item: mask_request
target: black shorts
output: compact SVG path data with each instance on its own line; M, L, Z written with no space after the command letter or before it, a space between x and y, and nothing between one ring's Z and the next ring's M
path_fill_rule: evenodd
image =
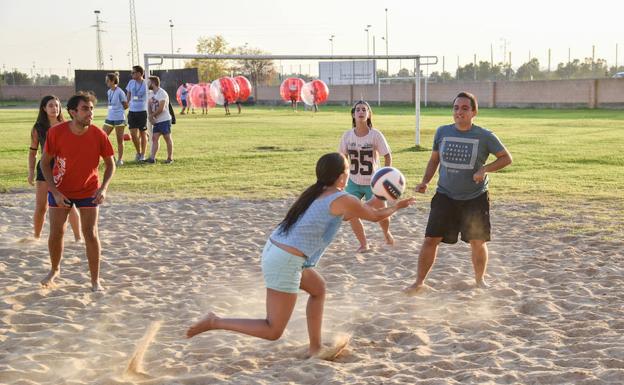
M45 179L41 169L40 164L41 161L39 160L36 165L36 181L44 181L45 183ZM52 169L54 166L54 160L51 160L50 165Z
M128 127L131 129L137 129L137 128L141 131L145 131L147 128L147 111L130 111L128 114Z
M425 235L427 237L442 237L442 242L452 244L458 242L458 235L461 231L461 240L465 242L472 240L479 240L490 241L491 226L489 212L489 194L487 191L477 197L469 200L454 200L445 195L440 193L436 193L431 202L431 209Z

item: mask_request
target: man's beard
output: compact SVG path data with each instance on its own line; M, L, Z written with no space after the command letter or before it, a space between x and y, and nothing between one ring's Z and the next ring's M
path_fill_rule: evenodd
M86 119L77 119L76 121L79 125L83 126L87 126L91 124L92 120L93 119L84 118Z

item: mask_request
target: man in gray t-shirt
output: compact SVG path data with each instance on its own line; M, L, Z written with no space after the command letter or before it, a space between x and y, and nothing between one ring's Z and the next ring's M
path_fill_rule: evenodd
M453 111L454 124L439 127L434 137L433 150L421 183L416 186L415 191L423 194L439 167L438 187L431 203L431 208L423 245L420 250L416 282L404 291L409 295L414 295L425 287L424 282L436 258L439 243L457 243L459 233L463 241L470 243L477 287L487 287L484 279L488 258L487 242L490 238L490 219L489 214L488 173L497 171L512 163L512 157L500 140L490 131L473 124L474 119L478 112L477 100L474 95L461 91L454 100ZM490 154L494 154L496 158L493 162L485 164Z

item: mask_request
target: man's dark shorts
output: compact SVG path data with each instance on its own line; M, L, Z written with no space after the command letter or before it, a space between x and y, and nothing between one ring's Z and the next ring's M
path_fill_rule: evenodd
M147 128L147 111L130 111L128 114L128 127L131 129L137 129L137 128L141 131L145 131Z
M63 207L69 209L74 206L77 208L94 208L98 206L94 201L95 197L88 197L90 198L76 199L68 198L68 203L71 207L67 208L68 207ZM62 206L57 205L52 193L48 191L48 203L50 207L60 207Z
M490 241L490 237L491 229L489 211L489 194L487 191L477 197L469 200L454 200L445 195L440 193L436 193L431 202L431 209L426 230L425 237L443 237L442 242L452 244L458 242L458 234L461 233L461 240L465 242L472 240L479 240Z
M39 160L36 165L36 181L41 181L45 182L45 180L40 164L40 160ZM50 162L50 168L53 169L55 162L53 158Z

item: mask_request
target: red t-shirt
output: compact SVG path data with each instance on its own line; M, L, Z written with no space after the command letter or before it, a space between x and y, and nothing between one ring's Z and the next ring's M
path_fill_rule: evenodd
M113 156L114 152L111 144L105 133L98 127L91 125L83 135L75 135L70 128L70 122L65 122L49 128L44 151L56 158L53 170L54 183L59 191L69 199L81 199L93 197L99 187L98 170L100 158Z

